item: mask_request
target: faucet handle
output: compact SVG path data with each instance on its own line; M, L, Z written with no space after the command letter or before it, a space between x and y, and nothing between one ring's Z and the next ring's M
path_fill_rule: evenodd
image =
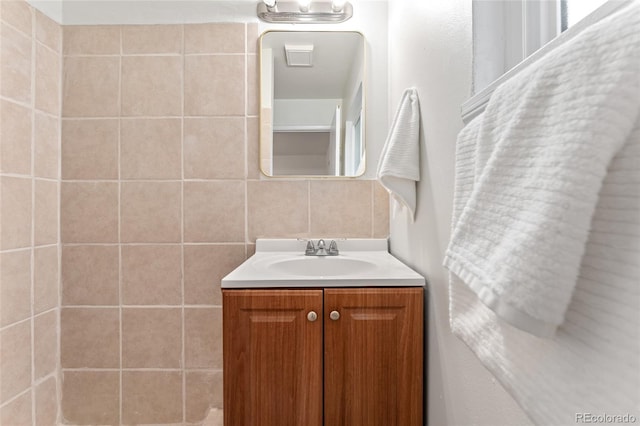
M330 243L328 251L329 256L330 255L338 255L339 253L338 247L336 241L334 240L333 239Z
M307 243L305 253L307 255L314 255L316 251L314 244L312 240L308 240Z

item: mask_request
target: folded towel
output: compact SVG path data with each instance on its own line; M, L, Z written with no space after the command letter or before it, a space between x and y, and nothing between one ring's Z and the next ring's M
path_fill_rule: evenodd
M563 320L575 286L599 193L611 161L627 140L640 113L640 2L635 2L625 10L595 24L504 84L495 91L480 120L474 120L475 163L466 161L456 167L473 168L473 185L455 226L445 260L445 266L463 280L487 306L508 323L537 335L549 337ZM464 142L460 148L467 154L469 147ZM472 184L465 171L464 185Z
M420 180L419 157L419 137L420 115L418 95L416 89L407 89L403 94L379 161L377 176L381 184L389 191L393 198L407 208L413 221L416 205L416 182Z

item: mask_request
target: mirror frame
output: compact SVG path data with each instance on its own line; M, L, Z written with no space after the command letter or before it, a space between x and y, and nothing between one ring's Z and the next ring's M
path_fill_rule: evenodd
M257 55L259 80L258 89L259 94L258 115L258 141L259 145L258 156L258 167L263 178L274 179L310 179L325 180L329 179L334 180L356 179L365 175L368 166L367 161L367 146L366 137L367 117L368 115L366 98L368 75L367 68L368 56L366 39L364 35L361 31L351 30L314 30L310 31L298 30L281 30L276 29L263 31L258 40L258 50ZM279 175L267 174L262 167L262 155L265 149L263 140L265 129L262 104L263 98L263 63L262 59L263 39L268 33L346 33L359 34L362 38L363 54L362 61L363 65L361 87L362 85L362 95L363 126L361 126L362 148L362 165L360 173L356 175L328 175L306 174ZM271 123L273 123L273 118L269 117ZM273 137L273 132L271 132L271 140ZM270 148L273 150L273 143Z

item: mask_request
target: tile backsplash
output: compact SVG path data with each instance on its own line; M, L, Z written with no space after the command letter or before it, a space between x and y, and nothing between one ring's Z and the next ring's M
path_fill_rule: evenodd
M59 219L60 153L61 27L24 1L2 0L0 4L0 300L0 425L55 425L58 417L59 357L58 345L59 315Z
M222 408L222 339L220 279L254 252L256 237L386 237L388 233L388 197L375 181L349 180L262 179L258 167L258 116L257 25L243 23L213 24L112 26L66 26L63 30L62 175L60 213L62 252L61 364L62 370L62 418L68 424L177 424L202 422L211 407Z

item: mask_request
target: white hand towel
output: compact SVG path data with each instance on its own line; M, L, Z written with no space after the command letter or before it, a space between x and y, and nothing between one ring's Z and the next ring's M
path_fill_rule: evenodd
M416 182L420 180L419 159L419 139L420 113L418 95L416 89L407 89L403 94L396 115L392 124L379 161L377 176L380 182L398 202L406 208L410 214L412 220L414 219L416 204Z

